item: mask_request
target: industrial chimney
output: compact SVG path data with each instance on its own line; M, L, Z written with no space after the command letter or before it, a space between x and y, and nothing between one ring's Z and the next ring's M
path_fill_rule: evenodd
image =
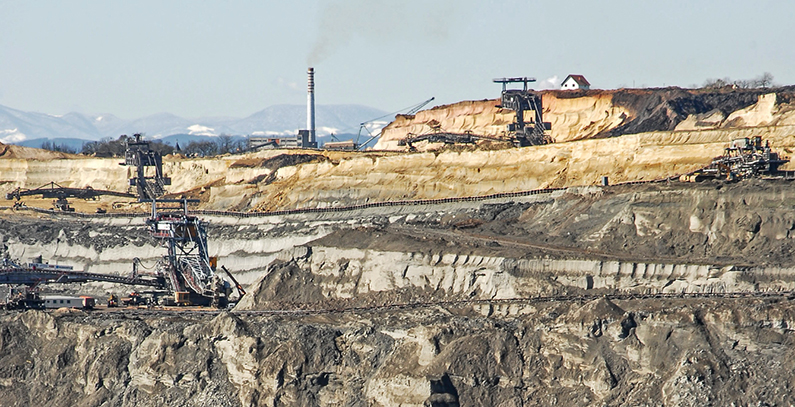
M309 142L311 146L316 147L317 144L315 130L315 111L314 88L314 67L309 67L307 72L308 76L308 86L307 109L307 129L309 132Z

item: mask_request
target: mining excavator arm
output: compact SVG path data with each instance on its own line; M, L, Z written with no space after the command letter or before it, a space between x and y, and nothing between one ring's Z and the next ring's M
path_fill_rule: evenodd
M234 277L231 272L228 271L225 266L221 266L221 267L232 281L235 285L236 290L237 289L239 297L238 302L240 298L242 298L245 294L246 296L246 291L244 290L242 286Z

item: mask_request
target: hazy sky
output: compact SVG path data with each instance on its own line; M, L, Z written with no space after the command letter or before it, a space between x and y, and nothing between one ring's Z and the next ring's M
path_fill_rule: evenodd
M534 76L541 80L556 77L559 82L569 73L583 73L595 88L702 84L707 78L749 79L771 71L777 84L795 84L795 23L795 2L731 0L647 1L587 0L557 1L503 0L497 1L361 0L339 1L108 1L0 1L0 104L18 109L56 114L69 112L110 113L129 119L164 111L187 117L210 116L246 116L273 104L302 104L306 97L306 67L311 63L316 70L318 104L362 104L394 112L435 95L437 104L497 97L501 88L490 80L503 76Z

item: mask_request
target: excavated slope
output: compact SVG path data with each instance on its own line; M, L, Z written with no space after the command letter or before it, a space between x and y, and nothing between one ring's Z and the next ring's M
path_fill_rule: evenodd
M690 172L709 164L712 158L721 154L728 141L737 137L762 136L786 155L795 150L795 126L781 125L754 128L642 133L611 138L586 140L509 150L394 154L270 151L244 156L229 156L218 159L198 159L166 158L164 168L173 181L169 189L177 196L186 195L201 198L203 208L223 210L270 210L294 208L341 206L391 200L444 198L529 190L540 188L598 184L602 176L608 176L612 183L664 178ZM129 169L118 165L118 159L81 158L51 161L11 159L0 159L0 173L4 177L0 190L3 195L16 187L34 188L56 180L60 185L126 191ZM283 159L297 154L314 156L313 160L298 160L298 165ZM281 166L266 166L273 160L279 161Z
M301 303L324 307L363 306L436 300L503 299L566 294L599 293L687 293L795 290L795 242L795 198L787 181L774 182L745 182L733 185L696 185L682 184L573 189L563 193L529 198L518 202L485 203L476 208L389 216L389 220L373 221L370 228L340 229L281 256L271 265L238 307L245 309L269 309Z
M501 299L522 296L607 293L773 291L794 289L795 199L787 182L746 181L735 184L713 183L570 188L549 194L478 202L368 208L354 211L257 217L210 216L210 250L247 285L249 293L234 312L211 313L146 310L114 312L0 312L0 404L69 406L240 405L309 406L632 405L784 405L793 399L793 306L787 298L699 299L485 303L432 306L402 310L366 309L371 306L442 300ZM202 198L204 208L260 209L342 205L392 199L457 196L593 183L605 174L615 181L660 178L706 165L733 138L761 135L787 154L795 149L789 108L784 97L751 95L753 100L718 110L659 103L644 110L597 98L575 102L607 109L614 118L589 127L598 114L574 115L562 121L595 138L522 149L411 154L274 151L215 159L166 158L166 172L174 181L171 192ZM83 218L6 210L0 218L0 255L28 260L35 255L90 271L127 274L136 256L149 268L164 253L143 230L143 218ZM0 160L0 192L57 181L63 185L125 190L130 172L114 159L51 159L8 147ZM67 289L102 296L127 288L88 284ZM333 310L310 315L256 313L286 307Z
M200 198L204 209L256 211L295 208L341 206L391 200L447 198L556 187L597 184L604 175L614 182L658 179L690 172L706 165L734 138L761 136L786 155L795 150L795 111L789 102L791 95L787 89L726 92L687 91L678 89L572 92L547 92L545 96L554 136L559 142L542 146L491 151L465 149L408 154L272 150L257 153L208 159L188 159L178 156L164 157L164 170L173 182L168 189L175 197L184 195ZM65 186L127 191L131 168L118 165L121 159L72 158L39 150L6 146L5 154L0 157L0 198L16 187L35 188L53 181ZM384 142L395 141L409 132L419 131L410 127L434 120L454 126L450 131L491 131L503 125L508 116L495 110L493 100L432 109L418 113L414 118L398 117L385 131ZM110 210L114 199L107 198L95 204Z
M0 312L0 398L4 405L86 405L352 406L595 405L782 405L792 399L794 307L788 299L691 299L459 305L390 311L380 310L306 315L242 313L242 309L257 310L300 306L304 309L332 309L441 300L504 298L519 296L629 292L713 292L794 289L793 244L795 233L795 197L787 182L746 181L734 184L684 184L575 188L550 194L477 203L377 208L346 212L299 214L258 218L210 217L210 254L221 256L221 263L245 278L249 294L238 306L241 312L208 314L193 311L53 312ZM143 234L141 219L87 219L65 216L35 217L8 211L0 219L0 247L13 258L37 256L95 271L127 272L134 256L148 266L164 252Z
M209 217L209 250L245 284L255 287L239 306L250 309L270 308L282 301L312 303L341 301L365 306L376 300L406 302L428 297L450 299L505 298L601 290L605 292L719 292L795 289L794 249L795 227L795 198L787 181L746 182L732 185L690 184L576 188L543 195L470 203L378 208L346 212L268 216L259 218ZM40 256L56 264L66 264L91 272L128 275L136 258L149 270L165 252L147 233L142 218L85 220L61 216L32 217L7 211L0 220L0 255L24 260ZM121 287L98 285L90 293L104 298Z
M793 89L789 87L774 89L730 90L691 90L678 88L571 91L542 91L543 117L553 126L550 135L554 142L562 142L585 139L609 137L654 131L693 130L716 128L738 128L752 126L789 125L795 121L792 105ZM500 100L464 101L432 108L412 116L400 115L385 128L375 149L406 149L398 146L398 141L413 135L420 135L440 131L456 133L470 133L494 137L506 138L506 125L514 121L516 112L498 107Z
M303 165L297 168L280 168L271 184L248 187L259 194L257 209L298 208L312 206L334 206L403 199L426 199L481 195L555 187L597 184L604 175L613 183L619 182L660 179L690 172L708 165L714 157L722 154L724 148L732 138L762 136L786 155L795 149L795 127L790 125L740 129L726 129L643 133L604 139L584 140L525 148L494 151L432 152L380 157L356 156L341 160L337 166L332 162Z

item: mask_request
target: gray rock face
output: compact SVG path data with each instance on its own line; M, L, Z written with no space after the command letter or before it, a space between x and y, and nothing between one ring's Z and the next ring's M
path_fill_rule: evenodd
M377 208L353 213L309 214L263 218L210 218L210 251L247 283L248 294L233 312L154 310L0 313L0 405L245 406L423 406L636 405L640 406L785 405L793 399L793 328L795 309L789 298L607 300L530 303L439 304L402 310L371 307L379 305L470 299L494 299L556 294L636 292L707 292L792 290L795 284L792 266L793 194L785 185L750 183L725 186L705 185L592 188L510 202L471 203L442 206ZM38 255L92 271L117 271L137 256L147 264L163 254L140 230L140 220L104 220L87 224L64 218L44 219L11 215L0 219L0 249L14 257L29 258Z
M687 300L612 303L606 300L578 303L525 306L518 317L488 319L467 308L438 308L421 311L287 316L247 315L223 312L212 315L195 313L45 312L2 313L0 319L0 397L5 405L99 406L103 405L276 406L430 406L614 405L755 405L760 402L776 406L792 399L793 335L795 308L788 302L748 300L694 302Z

